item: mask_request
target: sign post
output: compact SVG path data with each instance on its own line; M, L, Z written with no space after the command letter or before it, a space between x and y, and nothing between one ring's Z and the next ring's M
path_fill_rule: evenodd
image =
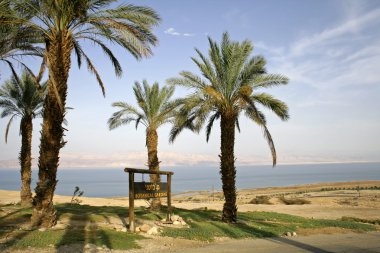
M167 197L167 221L169 222L171 219L172 210L171 205L171 177L174 173L170 171L153 171L141 169L129 168L125 168L124 171L129 173L129 229L131 232L135 232L134 219L134 199L145 199L154 198ZM167 175L167 182L165 183L160 182L156 183L146 182L134 182L134 173L146 174L150 174Z

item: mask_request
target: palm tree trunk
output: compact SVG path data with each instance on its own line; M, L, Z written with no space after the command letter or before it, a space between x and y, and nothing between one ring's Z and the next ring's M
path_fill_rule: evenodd
M19 158L21 169L21 180L22 184L20 196L21 198L21 205L30 205L32 202L32 195L30 186L31 180L31 156L32 134L33 129L32 120L32 116L25 116L21 121L21 128L22 142L20 154Z
M236 191L235 184L236 173L234 153L235 129L235 117L231 112L230 114L226 113L227 114L221 115L221 153L220 157L221 163L220 172L222 181L222 185L225 201L223 208L222 220L229 223L238 221L237 220Z
M156 129L152 129L148 128L146 131L146 142L148 153L148 162L149 170L152 171L159 171L159 162L157 152L158 141L158 137ZM156 198L151 201L151 210L155 211L160 210L161 206L161 202L159 198ZM150 174L150 182L155 183L160 182L160 178L159 175Z
M70 57L73 46L70 37L64 30L54 38L47 46L47 62L49 70L48 93L44 102L43 121L41 133L41 138L39 162L39 180L35 189L36 195L33 200L34 207L31 220L33 226L51 227L56 224L56 213L53 204L54 191L57 183L56 176L59 163L59 155L60 149L66 144L63 140L64 132L62 125L65 114L65 104L67 93L67 82L71 62Z

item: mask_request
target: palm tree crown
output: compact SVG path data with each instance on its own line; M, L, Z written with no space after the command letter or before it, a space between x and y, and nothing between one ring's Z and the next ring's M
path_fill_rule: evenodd
M182 100L181 112L178 116L174 127L172 128L170 140L174 141L177 136L184 128L188 128L194 131L199 132L208 118L206 129L206 138L208 142L214 121L224 115L234 120L237 128L239 131L239 116L242 111L247 117L263 128L263 132L271 150L273 161L273 167L276 163L276 153L272 138L267 128L265 115L258 107L259 104L272 111L281 119L286 121L289 117L287 105L283 102L266 93L258 92L261 88L267 88L279 85L287 84L288 80L285 76L276 74L268 74L265 67L266 63L265 59L261 56L254 56L250 58L253 47L250 41L246 40L240 43L231 41L228 34L224 32L222 41L220 46L209 37L209 58L205 57L197 48L196 51L200 59L192 58L193 62L197 65L201 72L202 77L187 71L180 72L181 77L168 79L168 84L183 86L195 90L192 94Z
M30 33L36 43L43 42L49 52L49 47L56 47L52 42L63 41L67 43L62 50L66 53L70 53L73 49L77 57L77 63L80 68L83 58L86 63L89 71L93 73L102 89L103 94L105 94L103 83L94 65L83 49L79 41L88 41L100 47L110 60L118 77L122 74L122 69L118 60L112 52L103 41L104 40L122 47L129 51L137 60L151 55L152 53L150 46L157 44L157 38L151 31L153 26L157 25L161 18L150 8L131 5L121 5L112 9L104 9L112 3L117 2L114 0L38 0L31 0L19 1L3 0L0 4L0 24L11 25L15 26ZM48 66L54 64L45 58L44 61Z
M16 77L12 77L10 80L6 81L0 89L0 106L3 110L0 116L3 118L10 116L6 129L5 137L5 141L7 142L8 134L11 124L14 118L18 117L22 120L26 118L35 118L42 115L42 110L44 95L45 97L46 84L42 85L42 90L38 89L32 77L28 72L24 72L19 82Z
M17 25L11 23L13 22L11 19L7 18L0 14L0 24L1 22L0 31L0 61L5 62L10 68L14 76L17 80L18 77L14 67L14 62L18 63L25 67L30 73L32 76L33 74L20 58L23 56L42 56L42 52L41 48L34 45L41 42L36 40L35 35L32 29L25 27L20 27ZM0 13L7 13L11 12L11 8L10 3L0 3ZM23 18L28 18L25 14ZM21 17L22 13L18 13Z
M136 129L141 122L147 129L157 129L162 125L169 122L173 119L176 102L171 102L170 100L174 92L174 87L162 87L161 89L156 81L151 87L145 79L142 86L139 82L136 82L133 88L135 97L137 101L139 109L136 108L124 102L116 102L111 105L114 107L120 108L120 110L114 113L108 121L109 127L111 130L123 125L135 122Z

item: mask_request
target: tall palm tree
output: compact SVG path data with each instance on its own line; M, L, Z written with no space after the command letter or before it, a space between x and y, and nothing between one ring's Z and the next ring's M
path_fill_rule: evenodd
M88 70L94 74L104 94L104 86L100 76L92 61L81 46L80 41L88 41L99 47L109 58L118 77L122 74L121 65L106 43L119 45L137 59L152 55L151 46L157 44L157 38L152 32L153 27L158 25L160 18L152 8L130 5L120 5L114 8L110 6L116 0L27 0L19 1L3 0L0 4L0 14L20 27L32 29L37 37L44 41L44 62L49 72L48 91L44 104L39 161L39 180L35 189L36 195L33 201L34 207L31 220L33 226L52 227L56 222L56 216L52 200L57 182L56 175L59 162L59 152L66 142L63 141L64 129L62 125L64 118L67 92L69 71L71 67L71 56L72 52L76 53L78 65L81 66L82 60L87 64ZM12 11L1 13L1 5L11 3ZM33 17L27 20L18 14L27 12Z
M274 144L266 123L265 115L260 110L258 105L262 105L275 113L280 119L285 120L289 118L287 105L281 101L266 93L259 93L260 89L279 85L287 84L288 80L284 75L267 74L265 67L267 61L261 56L250 57L253 47L251 41L235 42L230 40L228 33L224 33L220 46L209 37L209 59L196 49L198 55L200 59L192 58L202 73L202 77L187 71L180 72L181 77L169 79L168 84L183 86L192 89L193 93L182 100L181 108L171 132L170 141L174 141L176 137L183 129L187 128L198 133L207 120L206 133L206 140L208 141L214 121L220 118L221 138L220 171L225 201L223 208L222 220L226 222L236 222L237 218L236 196L235 179L236 175L234 149L235 139L235 126L239 131L239 116L242 112L262 128L272 154L273 167L276 163L276 153Z
M143 85L136 81L133 88L135 97L138 103L140 110L124 102L116 102L111 105L120 109L120 110L114 113L108 121L109 128L111 130L123 125L135 122L136 130L140 123L144 125L146 129L146 143L148 155L148 166L150 171L159 171L159 161L157 153L158 139L157 129L161 126L172 121L174 117L177 104L177 101L170 101L171 98L174 92L174 87L164 87L160 88L158 83L156 82L150 87L146 80L143 80ZM156 210L160 209L160 201L158 199L151 202L151 209ZM152 183L161 181L158 175L151 175L150 179Z
M33 125L32 120L37 117L42 115L42 108L44 96L45 96L46 84L42 84L42 91L38 90L34 80L28 72L24 71L20 80L14 77L6 81L0 89L0 106L3 110L1 114L2 118L10 116L10 118L6 128L5 141L7 142L8 135L12 120L18 117L21 118L20 127L20 133L22 137L22 142L19 160L21 168L21 179L22 183L21 192L21 205L28 205L32 203L32 195L30 186L31 178L31 155L32 137Z

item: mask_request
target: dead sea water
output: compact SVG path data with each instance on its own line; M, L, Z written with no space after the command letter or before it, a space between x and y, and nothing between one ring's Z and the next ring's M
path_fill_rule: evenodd
M347 163L343 164L315 164L293 165L279 165L273 169L271 166L237 166L237 172L236 185L238 189L284 186L325 182L338 182L362 180L380 180L380 163ZM75 186L79 186L84 192L84 196L93 197L128 196L128 175L123 170L123 168L72 169L60 168L58 172L58 181L56 194L65 195L72 195ZM160 169L174 171L172 183L172 191L176 193L188 191L221 189L221 182L218 167L197 166L187 167L182 166L180 167L163 167ZM0 169L0 189L7 190L20 190L21 185L20 180L20 175L18 169ZM31 189L34 189L38 178L37 173L37 169L33 169ZM142 176L135 174L135 181L149 181L149 175ZM166 182L166 176L161 180Z

